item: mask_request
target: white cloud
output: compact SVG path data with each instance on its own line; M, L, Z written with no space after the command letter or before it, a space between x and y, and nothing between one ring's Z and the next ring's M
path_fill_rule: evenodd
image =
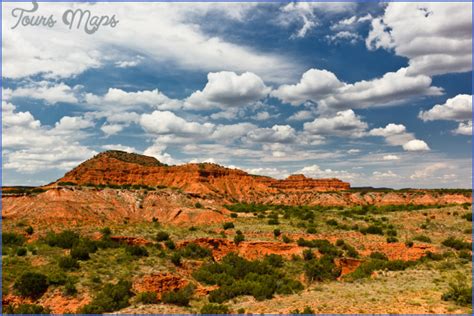
M173 113L169 111L155 111L150 114L143 114L140 119L140 124L147 132L155 134L170 134L194 136L205 135L209 135L212 130L214 129L215 125L211 123L199 124L201 123L187 121Z
M472 95L461 94L447 100L446 103L436 105L431 109L427 111L421 111L418 117L424 121L441 120L445 120L464 121L471 120L472 116Z
M335 44L337 43L348 42L352 44L355 44L360 40L363 38L357 33L348 31L340 31L335 34L331 35L326 35L326 39L331 43Z
M423 168L416 170L410 177L410 179L414 180L415 179L423 179L428 178L435 174L441 170L450 169L449 165L445 163L439 162L441 163L437 163L431 164Z
M245 169L243 170L249 173L249 174L258 175L268 176L274 178L281 179L285 178L289 176L289 174L288 170L283 170L276 168L265 167L261 167L259 168L255 168Z
M202 109L223 108L243 106L257 101L265 97L270 92L270 88L268 88L260 77L250 72L246 72L240 75L233 72L224 71L215 73L209 73L207 77L208 81L206 85L202 91L197 91L187 98L185 102L185 106L190 109Z
M95 123L83 117L75 117L65 116L61 118L59 122L56 122L54 130L60 132L58 131L66 132L75 131L89 128L94 127Z
M70 77L81 73L88 69L124 61L130 51L138 52L155 62L173 64L176 68L205 71L216 71L224 69L241 72L250 71L270 80L281 81L291 78L299 66L288 59L272 54L261 52L248 47L232 43L223 38L206 34L202 27L210 13L217 13L220 19L244 20L245 14L257 4L247 3L148 3L144 5L137 3L41 3L41 12L45 15L53 14L60 17L67 8L89 9L96 15L116 15L120 22L115 28L102 26L92 37L81 30L71 30L59 23L53 28L37 28L34 33L28 28L10 29L15 21L9 12L19 4L5 3L2 10L3 42L3 77L16 78L40 74L57 77ZM32 4L21 4L25 8L30 9Z
M342 82L331 72L324 70L311 69L304 73L299 83L292 85L283 85L272 92L272 96L276 97L285 102L294 105L299 105L309 100L317 104L319 112L331 112L351 108L359 109L364 108L390 106L402 103L411 98L426 96L438 95L442 94L443 89L436 87L431 87L431 78L423 75L411 76L407 76L407 68L402 68L395 72L388 72L382 77L367 81L365 80L349 84Z
M217 139L228 142L232 142L245 135L250 131L258 128L254 124L248 123L237 123L239 124L225 125L218 125L211 135L210 134L210 138Z
M454 134L464 135L468 136L472 136L472 121L469 121L465 122L460 122L458 127L454 130L453 131Z
M468 3L388 3L383 16L373 20L371 30L366 41L368 49L393 49L397 55L409 58L409 64L408 71L409 75L416 75L420 74L431 75L470 71L472 67L472 5Z
M387 155L384 155L382 159L388 161L399 160L400 158L399 156L391 154Z
M302 110L295 113L288 118L288 121L305 121L310 120L314 118L314 113L311 111L306 110Z
M387 127L381 128L377 128L373 129L368 133L371 134L369 135L386 137L398 134L404 133L406 132L406 128L404 125L400 124L395 124L391 123L386 126Z
M352 154L357 154L361 152L361 150L359 149L349 149L347 152L347 153Z
M122 131L125 127L124 125L118 124L105 124L101 126L101 131L108 136L114 135Z
M338 178L342 180L349 181L353 180L359 177L361 175L357 173L350 172L343 170L321 169L319 165L313 164L315 165L307 166L293 173L299 174L303 174L308 177L315 178Z
M138 55L128 60L120 60L115 63L115 66L119 68L124 68L135 67L142 63L142 62L144 59L144 57Z
M429 151L430 149L428 145L424 141L416 139L414 139L410 141L403 145L403 149L407 151Z
M107 145L103 145L102 148L106 150L115 150L124 151L130 153L137 153L138 151L136 148L119 144L109 144Z
M354 137L361 137L365 135L366 130L368 126L367 123L363 122L360 117L355 114L352 110L343 111L337 112L335 116L331 117L320 117L311 122L304 123L304 130L312 134L316 134L333 136Z
M247 134L247 139L253 142L262 143L291 143L295 141L297 136L295 130L291 126L287 125L275 125L271 128L260 128L252 130Z
M371 174L375 177L378 178L396 178L400 176L394 173L390 170L389 170L386 172L375 171Z
M41 81L30 83L13 90L8 88L7 95L7 99L18 97L22 97L43 100L50 104L55 104L61 102L70 103L74 103L79 102L75 95L76 90L63 83L54 83L46 81Z
M159 143L160 142L155 142L152 146L148 147L143 153L144 155L149 156L155 157L158 160L163 163L171 165L179 164L182 162L181 161L174 159L170 154L165 152L167 148L167 146Z

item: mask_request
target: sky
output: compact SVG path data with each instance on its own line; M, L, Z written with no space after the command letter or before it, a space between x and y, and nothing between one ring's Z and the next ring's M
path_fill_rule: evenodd
M2 185L39 185L52 182L83 161L103 151L113 149L149 155L171 165L193 162L210 162L256 174L282 178L297 173L316 178L338 178L357 186L404 188L472 188L472 3L193 3L40 3L27 3L2 3ZM99 27L76 20L69 25L73 12L78 9L91 11L91 21L102 21Z

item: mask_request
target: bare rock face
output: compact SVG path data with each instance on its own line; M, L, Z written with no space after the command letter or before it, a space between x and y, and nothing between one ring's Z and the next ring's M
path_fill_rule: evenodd
M350 188L350 184L336 179L316 179L308 178L302 175L295 175L283 180L279 180L268 177L251 175L241 170L225 168L216 164L205 163L174 166L164 165L154 158L136 154L130 154L118 151L106 151L84 162L61 178L54 184L101 185L139 185L155 187L162 186L179 188L189 193L219 195L223 195L238 199L261 195L272 194L282 191L335 191L346 190Z

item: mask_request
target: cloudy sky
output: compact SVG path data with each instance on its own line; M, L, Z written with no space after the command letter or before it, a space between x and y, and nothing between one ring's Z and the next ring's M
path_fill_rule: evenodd
M351 182L352 186L421 187L471 187L472 83L472 9L471 3L388 3L275 3L271 4L181 3L40 4L34 15L52 16L57 21L53 27L21 25L11 29L19 20L11 14L14 8L32 9L32 3L2 3L2 99L3 185L39 185L55 180L77 164L104 150L117 149L153 156L168 164L206 161L246 170L251 173L283 178L292 173L301 173L313 177L335 177ZM114 15L119 22L115 27L101 26L94 34L86 34L83 26L71 29L63 23L62 14L70 8L88 9L95 15Z

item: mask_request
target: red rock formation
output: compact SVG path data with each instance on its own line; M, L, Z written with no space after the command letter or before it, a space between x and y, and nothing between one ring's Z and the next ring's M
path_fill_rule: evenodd
M189 282L185 280L178 276L168 273L156 273L154 274L147 275L140 279L135 280L132 286L133 290L137 293L146 292L153 292L157 294L157 298L161 300L161 295L166 292L172 291L176 291L186 286Z
M271 187L273 187L287 191L309 190L320 191L331 191L350 190L350 184L334 178L330 179L316 179L308 178L301 174L290 175L286 180L281 180L271 184Z

